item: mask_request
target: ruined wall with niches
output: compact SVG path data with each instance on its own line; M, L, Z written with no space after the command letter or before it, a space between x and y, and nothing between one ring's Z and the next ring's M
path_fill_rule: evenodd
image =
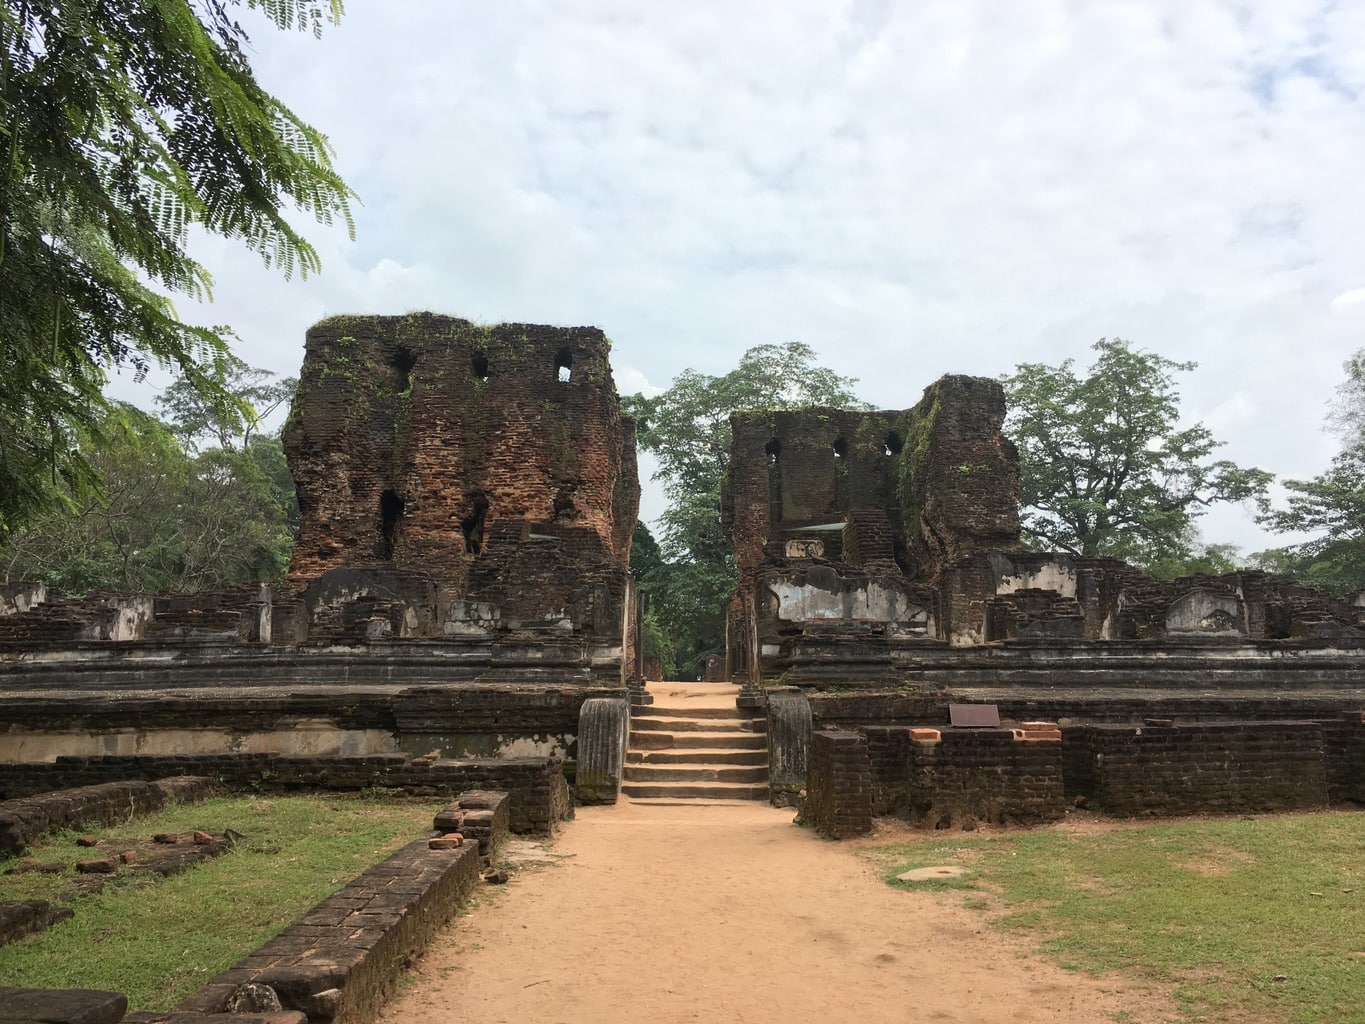
M810 408L792 411L739 412L731 415L732 450L723 497L723 518L741 576L758 569L769 541L802 535L802 527L844 523L851 513L877 510L893 521L897 510L895 460L903 444L896 430L898 412ZM877 552L892 538L878 536L875 526L864 523L861 528L868 538L877 537L880 544L868 553Z
M532 534L563 535L571 530L575 555L625 566L639 497L630 428L622 421L608 359L608 342L600 330L516 324L481 326L455 318L422 313L405 316L342 316L322 321L309 331L299 388L283 439L297 487L301 522L288 582L302 586L334 568L410 568L462 587L471 555L479 555L495 525L506 518L526 521Z
M1108 813L1122 816L1205 813L1274 812L1325 806L1329 796L1327 761L1322 725L1317 722L1234 722L1076 725L1065 729L1068 795L1083 795Z
M899 461L899 490L904 532L909 548L909 572L918 579L936 581L945 566L980 551L1016 549L1019 545L1018 494L1018 456L1013 444L1000 433L1005 415L1005 399L1000 385L991 379L947 375L928 387L919 403L903 415L898 428L905 445Z

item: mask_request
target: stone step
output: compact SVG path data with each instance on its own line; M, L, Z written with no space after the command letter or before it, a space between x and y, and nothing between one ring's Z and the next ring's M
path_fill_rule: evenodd
M692 809L697 809L715 806L734 806L749 805L753 803L753 799L748 797L740 799L723 797L697 797L685 798L663 797L648 798L637 797L629 799L631 803L649 806L661 806Z
M737 717L749 720L765 718L765 714L749 714L733 705L722 707L691 707L684 705L668 705L657 703L648 707L648 716L658 718L719 719L733 719Z
M769 795L768 784L729 783L725 782L661 783L622 782L621 792L628 797L636 799L739 800L767 800Z
M623 770L623 782L636 783L693 783L716 782L766 784L768 779L768 770L766 764L758 766L670 765L627 764Z
M625 758L628 764L678 764L682 763L709 764L767 765L767 752L765 748L739 749L726 746L715 748L694 748L651 750L630 750Z
M631 717L631 730L636 731L666 731L670 732L701 731L760 733L766 731L766 719L741 719L732 715L726 718L709 719L677 718L660 718L652 715L636 715Z
M631 731L628 748L632 750L695 749L767 750L767 738L765 734L741 732L726 733L710 732L690 732L674 733L650 731L638 733Z

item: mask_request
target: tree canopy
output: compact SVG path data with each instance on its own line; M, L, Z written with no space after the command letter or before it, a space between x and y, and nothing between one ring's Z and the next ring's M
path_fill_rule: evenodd
M67 494L84 494L99 476L87 455L109 426L112 407L102 391L109 370L122 366L142 376L154 365L173 369L209 405L225 411L238 403L224 383L228 344L225 330L182 322L165 293L202 297L209 293L210 275L186 250L191 226L240 240L286 274L318 270L318 255L287 219L285 206L297 207L327 224L340 217L350 226L351 191L332 168L326 138L258 84L245 56L247 37L232 17L232 0L5 0L0 10L0 311L0 534ZM319 30L341 14L341 0L243 0L283 29Z
M62 502L34 512L0 544L0 579L39 579L69 597L99 590L156 593L220 589L234 583L279 580L287 567L297 522L295 497L278 436L256 436L241 448L211 447L197 453L186 447L177 428L124 405L113 410L100 428L103 440L81 452L103 481L100 493L61 491Z
M1069 359L1056 366L1025 362L1003 379L1009 410L1005 431L1019 449L1021 524L1030 544L1089 556L1110 554L1142 565L1188 557L1193 523L1212 503L1251 501L1263 508L1271 474L1210 457L1222 445L1202 423L1181 428L1176 374L1194 370L1193 362L1178 362L1135 348L1121 339L1100 339L1093 347L1097 357L1083 376Z
M1314 533L1318 536L1300 544L1254 556L1260 564L1301 578L1324 589L1344 593L1365 588L1365 349L1358 350L1344 365L1346 380L1338 386L1336 399L1327 421L1342 439L1342 448L1326 471L1313 479L1283 481L1288 497L1287 505L1263 515L1261 521L1278 532Z
M805 344L794 342L781 345L758 345L746 351L735 369L719 377L684 369L669 389L656 397L622 396L623 411L636 418L639 448L656 455L660 466L653 479L661 481L670 506L661 517L660 559L643 566L632 557L650 603L650 615L663 634L679 677L697 677L707 656L724 652L724 604L737 584L737 574L721 523L720 491L729 458L731 439L730 414L734 411L797 408L816 405L843 408L861 407L850 388L857 382L815 364L815 352Z

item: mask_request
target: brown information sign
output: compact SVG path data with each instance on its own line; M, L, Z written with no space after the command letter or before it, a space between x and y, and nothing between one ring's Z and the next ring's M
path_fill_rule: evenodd
M998 706L993 704L949 704L950 720L952 726L979 727L998 727L1000 723Z

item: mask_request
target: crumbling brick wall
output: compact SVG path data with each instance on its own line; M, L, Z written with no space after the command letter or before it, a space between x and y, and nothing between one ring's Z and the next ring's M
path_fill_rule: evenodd
M471 790L500 790L510 795L510 829L519 833L550 834L571 812L570 796L560 760L546 757L431 760L400 755L288 757L279 754L238 754L59 757L53 762L34 763L0 762L0 799L16 799L73 787L94 786L117 780L160 779L163 786L175 786L175 775L212 777L228 788L255 791L357 791L374 787L400 789L418 796L453 796Z
M1328 777L1322 727L1318 722L1246 721L1139 725L1096 724L1067 728L1067 793L1088 797L1107 813L1118 815L1267 812L1324 806L1328 801Z
M929 386L920 402L903 416L899 427L906 445L898 466L903 528L910 549L911 571L917 578L935 581L945 567L979 551L1015 549L1019 546L1018 493L1018 455L1014 446L1001 432L1006 410L1003 391L997 381L965 376L946 376Z
M763 563L768 543L801 536L802 527L843 522L853 513L862 512L862 530L869 538L878 534L866 513L876 511L889 518L897 507L895 461L903 445L897 431L898 412L811 408L792 411L756 411L731 414L732 446L722 504L724 522L741 576L754 572ZM885 561L890 553L878 546L868 551ZM821 535L822 546L838 542L840 537ZM880 541L888 546L894 539L886 529Z
M858 733L832 730L819 730L811 734L806 795L800 811L800 822L811 825L821 835L835 839L864 834L871 830L872 804L871 772L866 737Z
M906 784L906 818L927 828L957 827L973 828L978 824L1034 824L1060 819L1065 812L1060 731L1047 723L1027 723L1017 728L918 728L909 730L909 761Z
M405 316L342 316L322 321L309 331L298 393L283 439L297 488L302 519L288 579L302 584L335 567L406 566L461 581L468 554L477 554L496 521L514 517L540 526L579 527L593 536L600 555L625 563L639 499L630 430L622 422L608 359L609 342L599 329L510 324L487 327L448 317L422 313Z

